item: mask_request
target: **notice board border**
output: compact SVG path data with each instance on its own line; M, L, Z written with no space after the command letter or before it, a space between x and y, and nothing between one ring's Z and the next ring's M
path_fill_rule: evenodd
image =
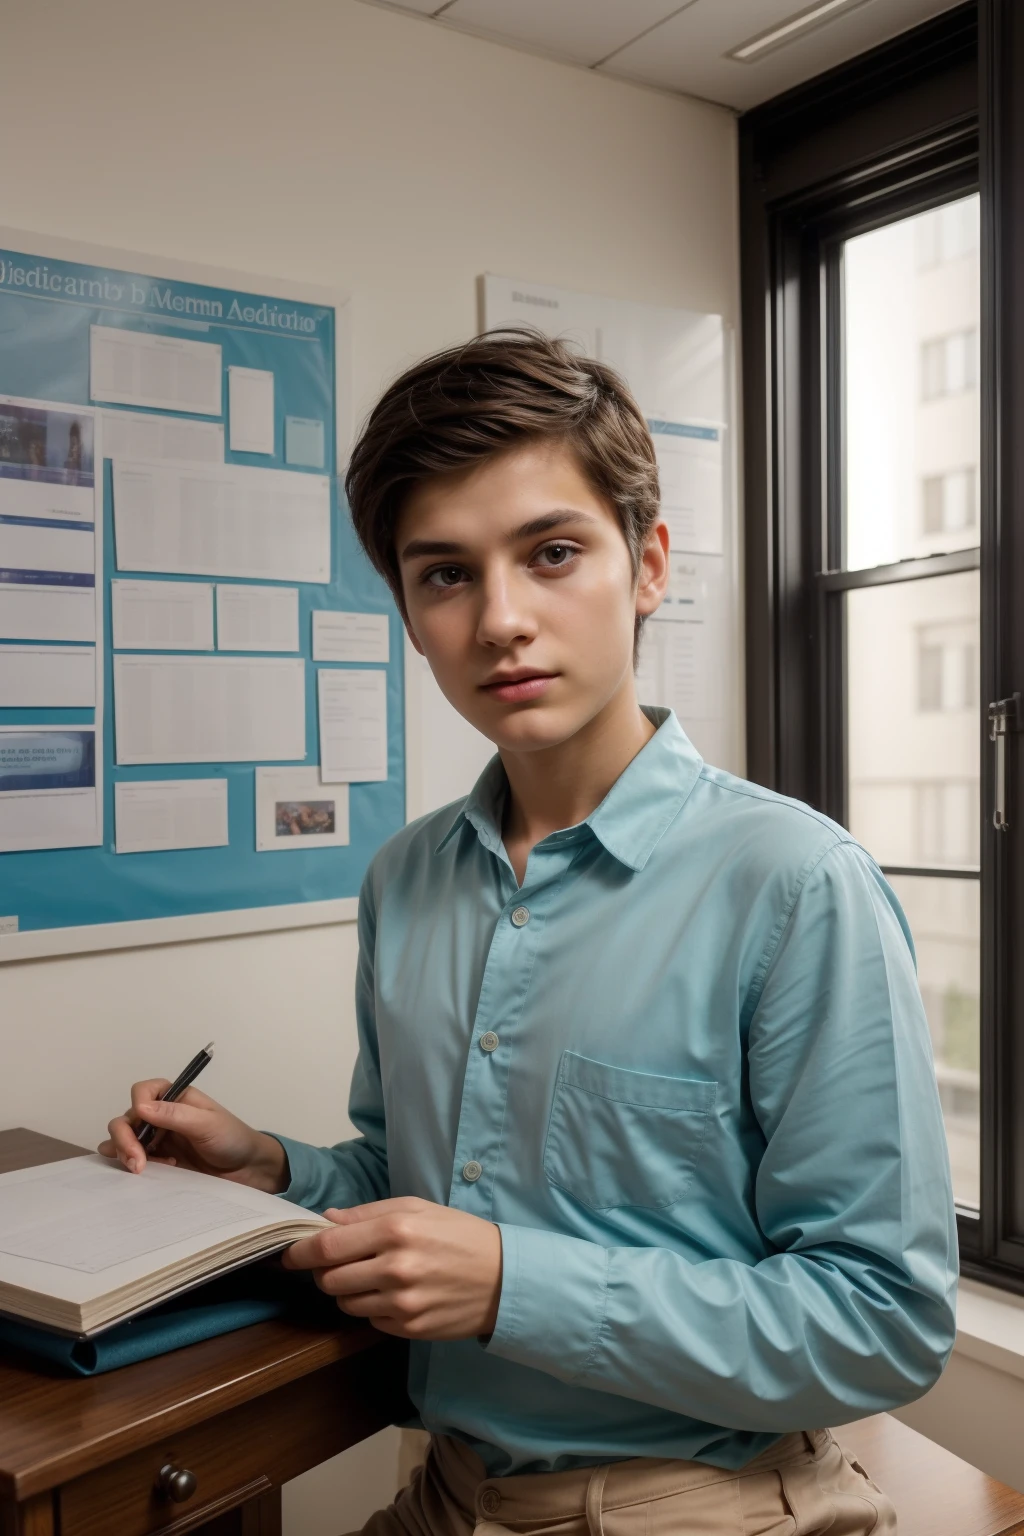
M352 350L353 303L351 294L328 286L267 275L256 271L172 257L0 223L0 248L25 251L41 258L116 268L155 278L258 292L278 299L327 307L334 310L336 474L341 477L352 444L354 428ZM0 933L0 965L40 959L233 937L355 922L358 909L358 897L342 897L326 900L228 909L201 913Z

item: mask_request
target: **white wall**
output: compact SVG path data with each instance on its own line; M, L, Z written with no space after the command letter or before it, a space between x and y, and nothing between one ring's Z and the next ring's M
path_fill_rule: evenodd
M360 417L384 382L410 360L476 330L476 277L487 270L618 297L719 312L736 324L738 255L734 123L726 111L615 82L351 1L181 0L169 8L123 0L36 0L4 10L0 141L18 148L0 160L0 222L32 231L328 286L353 295L356 410ZM213 1034L219 1051L205 1085L256 1122L322 1142L345 1133L344 1103L354 1047L351 999L355 945L351 927L325 928L0 967L0 1125L21 1124L91 1144L136 1076L173 1070ZM293 1484L286 1496L287 1530L309 1536L346 1529L389 1492L395 1439L386 1437ZM439 718L413 695L410 716L410 809L415 813L464 791L476 748L467 734L447 775L421 773L420 721ZM0 886L17 875L0 861Z

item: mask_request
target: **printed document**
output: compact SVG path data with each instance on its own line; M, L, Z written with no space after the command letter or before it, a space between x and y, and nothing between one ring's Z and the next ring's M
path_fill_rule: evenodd
M24 646L0 644L0 708L94 708L96 701L96 659L94 646Z
M94 401L130 405L202 415L222 415L222 357L220 345L155 334L149 332L94 325L90 327L90 395Z
M273 455L275 450L274 375L272 371L232 366L228 368L229 386L229 436L231 452Z
M650 425L658 463L661 494L661 510L669 529L672 551L721 555L723 547L723 434L721 428L707 425L653 421Z
M92 587L50 587L39 585L6 585L0 579L0 635L13 640L46 640L68 642L94 642L97 634L96 594Z
M118 764L302 760L305 756L305 668L303 659L119 654L114 657L115 735Z
M305 851L348 845L349 841L349 792L347 784L324 784L317 766L281 768L257 767L256 772L256 847L258 852Z
M203 779L123 781L115 783L115 811L116 853L121 854L175 849L212 847L228 845L228 784L226 778Z
M245 466L122 460L114 465L114 516L117 563L120 570L323 583L330 581L330 487L326 476Z
M326 662L387 663L389 659L389 623L387 615L317 609L313 613L313 660Z
M102 842L102 784L94 727L36 726L0 726L0 853L5 852L93 846Z
M388 777L386 698L387 673L378 669L343 669L319 668L318 685L321 778L326 783L383 781Z
M101 412L103 435L102 450L105 457L114 460L169 460L223 463L225 455L225 435L222 423L122 410L107 410Z
M95 519L94 464L96 453L94 412L90 409L0 395L0 518L15 517L92 523Z
M116 579L111 582L111 599L113 646L118 649L214 650L213 586L209 583L183 581L169 582Z
M217 641L219 650L272 651L299 651L299 596L297 588L266 585L258 586L217 584Z

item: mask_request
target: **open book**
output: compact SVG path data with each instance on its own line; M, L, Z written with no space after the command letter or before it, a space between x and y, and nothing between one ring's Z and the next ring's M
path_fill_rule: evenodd
M148 1163L141 1175L132 1175L110 1161L93 1154L0 1175L0 1313L78 1337L92 1335L248 1261L276 1251L331 1223L275 1195L167 1165Z

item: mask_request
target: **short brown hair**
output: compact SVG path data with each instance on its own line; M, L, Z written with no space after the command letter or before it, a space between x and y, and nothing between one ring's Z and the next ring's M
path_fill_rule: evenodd
M394 539L398 517L406 494L425 479L477 465L504 450L529 440L553 439L571 448L591 485L612 504L622 528L636 579L646 539L660 512L659 483L654 447L645 419L623 379L607 365L578 354L569 344L523 327L489 331L459 347L430 356L405 372L386 390L370 415L353 450L345 482L354 528L364 549L404 610L400 572Z

